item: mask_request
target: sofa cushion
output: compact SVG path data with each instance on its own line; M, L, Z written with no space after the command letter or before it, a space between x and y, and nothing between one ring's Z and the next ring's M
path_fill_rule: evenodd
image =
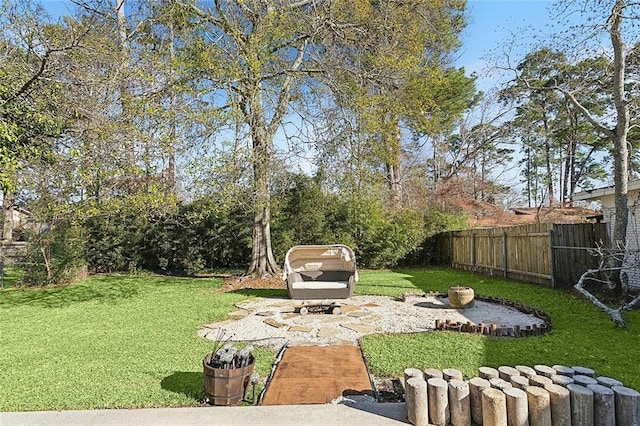
M291 288L298 289L342 289L347 288L349 282L343 281L299 281L297 282L292 282L289 284Z

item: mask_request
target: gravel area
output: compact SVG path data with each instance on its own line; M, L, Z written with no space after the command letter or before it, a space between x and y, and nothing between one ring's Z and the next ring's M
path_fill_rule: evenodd
M335 301L340 307L341 314L332 314L330 309L325 313L314 313L312 308L305 316L300 313L301 301L276 298L255 298L236 304L238 310L229 314L229 319L218 323L203 325L197 333L201 336L214 339L219 335L219 329L224 329L225 336L232 341L247 341L253 344L278 349L285 345L324 344L355 344L361 336L374 333L405 333L426 332L434 329L436 320L493 324L500 326L519 326L523 327L544 324L543 320L503 305L476 300L474 308L464 309L454 309L449 306L447 298L431 296L408 296L405 301L385 296L356 296L350 299Z

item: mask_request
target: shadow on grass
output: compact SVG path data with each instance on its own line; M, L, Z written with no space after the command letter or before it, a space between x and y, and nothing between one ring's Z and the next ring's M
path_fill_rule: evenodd
M92 285L80 284L63 287L24 289L18 289L11 291L0 293L0 306L4 308L27 305L49 308L60 308L68 306L74 303L91 301L95 300L104 303L116 303L118 300L130 298L138 294L138 289L129 283L123 282L113 282L103 285Z
M82 282L73 285L53 287L41 287L8 289L0 292L0 307L7 308L17 306L28 305L49 308L60 308L68 306L74 303L96 301L100 303L113 304L134 297L147 290L152 291L157 287L182 286L193 284L200 285L198 280L190 278L184 278L164 276L131 276L105 275L103 276L93 276Z
M199 372L184 372L178 371L162 379L161 384L162 389L177 393L183 394L190 398L198 401L202 401L204 392L203 391L203 373Z
M288 293L286 289L239 289L228 292L228 293L241 295L249 297L275 298L280 298L289 299Z

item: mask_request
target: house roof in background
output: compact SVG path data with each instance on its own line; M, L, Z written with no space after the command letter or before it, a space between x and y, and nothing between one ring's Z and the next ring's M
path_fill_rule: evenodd
M569 207L565 208L555 207L551 208L547 207L532 208L526 207L513 208L508 211L503 210L500 206L492 205L485 203L476 203L476 206L469 203L463 210L468 217L468 225L472 228L487 228L504 227L537 223L584 223L589 221L589 217L593 217L591 220L595 219L599 212L589 209L581 207Z
M573 199L575 201L591 201L596 200L608 195L613 195L615 191L615 186L608 186L606 187L598 188L590 190L579 192L574 194ZM640 190L640 180L636 180L628 182L628 190Z

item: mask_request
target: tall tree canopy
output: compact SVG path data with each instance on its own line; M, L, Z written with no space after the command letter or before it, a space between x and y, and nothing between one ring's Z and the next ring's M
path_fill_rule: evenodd
M464 0L414 1L232 0L71 0L74 15L62 17L57 24L46 24L35 9L27 14L34 25L14 14L3 15L5 50L0 86L3 114L0 156L6 165L29 165L19 173L20 182L3 167L0 177L22 190L30 201L39 197L82 209L89 217L130 204L131 210L156 214L164 205L166 211L200 194L226 205L249 203L253 211L252 255L247 272L258 275L275 273L278 269L271 245L272 195L288 194L295 154L311 154L301 164L321 186L335 176L387 188L378 192L363 189L354 205L371 208L385 224L393 218L419 217L417 228L422 229L422 210L404 214L403 205L411 191L403 187L409 179L422 180L419 170L404 173L403 166L419 157L414 140L425 135L445 135L475 98L474 80L452 65L451 53L459 46L458 36L464 25ZM320 116L332 127L352 127L328 144L312 131L303 136L301 128ZM313 157L311 146L298 143L311 140L321 156ZM38 156L55 161L56 167L40 164ZM342 155L350 140L357 147ZM10 11L19 3L5 2ZM352 187L340 187L350 197ZM322 115L331 110L342 115ZM204 182L201 191L193 189Z
M60 109L59 101L63 87L59 81L57 73L63 65L63 57L70 50L77 46L82 35L82 29L69 24L58 25L47 23L44 19L46 13L43 9L28 2L15 2L5 1L2 5L2 14L0 18L0 133L0 189L5 191L16 185L12 175L31 158L45 156L54 138L61 133L65 125L64 111Z
M466 2L445 0L407 2L387 1L371 2L367 1L353 2L347 11L342 10L353 22L358 30L343 30L339 35L340 40L325 47L329 63L335 67L327 76L329 86L334 88L340 104L354 111L357 119L357 132L366 139L374 158L383 165L391 203L396 208L401 207L405 195L404 183L407 179L402 170L403 156L403 133L410 132L426 135L443 134L451 129L464 110L472 104L475 93L474 79L465 76L464 70L451 67L451 54L459 45L458 35L465 25L464 12Z
M3 195L3 238L11 240L12 236L12 212L19 171L32 165L47 162L51 163L54 144L68 126L70 115L63 102L65 85L60 73L70 52L79 46L87 31L87 27L70 20L55 25L48 21L46 12L39 6L29 1L15 2L6 0L0 4L0 103L0 190Z
M275 272L277 267L271 251L270 206L271 189L270 184L275 136L291 108L297 89L302 93L324 82L337 93L345 93L345 84L358 89L354 99L361 126L374 136L369 141L370 149L377 151L387 169L393 196L397 200L401 154L399 121L403 120L423 131L449 122L468 105L468 99L473 92L473 82L463 76L463 71L447 68L447 54L457 46L457 33L462 27L463 1L380 2L328 2L310 1L251 1L247 2L215 1L208 7L197 3L182 3L199 21L198 37L184 50L191 53L195 75L208 81L212 99L218 96L217 106L234 111L229 117L241 118L251 140L251 161L253 173L254 209L253 253L249 272L260 275Z
M560 80L575 88L580 85L582 102L592 111L602 114L611 99L601 92L609 87L611 78L607 76L605 59L601 57L584 59L572 65L564 53L546 47L526 55L516 68L520 77L500 92L503 99L516 103L515 116L507 125L518 137L525 153L523 173L526 195L530 206L541 204L545 197L547 205L554 206L560 202L564 205L569 205L578 185L588 188L591 179L602 179L606 173L596 159L596 154L602 154L610 145L595 133L592 127L571 101L556 90L548 89ZM592 84L585 84L585 76L591 76Z
M625 37L635 37L634 20L638 18L640 10L635 2L623 0L613 0L606 2L606 8L600 1L590 0L568 0L561 3L565 10L589 14L588 22L575 28L572 40L583 40L578 47L589 53L601 50L600 42L604 43L603 34L608 41L607 52L601 59L605 62L596 68L583 61L581 72L576 74L560 69L542 79L532 78L520 69L516 69L516 80L527 89L535 92L552 91L562 95L571 106L598 132L604 135L612 142L613 176L615 188L615 214L612 240L614 245L624 245L626 241L626 233L628 221L628 202L629 158L628 135L632 124L630 109L631 104L628 93L629 87L635 84L627 68L627 56L631 50L625 43ZM600 100L607 99L610 103L603 108L601 103L592 101L594 95ZM608 78L602 82L602 73L593 71L604 67L608 70L605 74ZM546 63L544 58L539 58L538 63ZM590 45L595 40L597 46Z

